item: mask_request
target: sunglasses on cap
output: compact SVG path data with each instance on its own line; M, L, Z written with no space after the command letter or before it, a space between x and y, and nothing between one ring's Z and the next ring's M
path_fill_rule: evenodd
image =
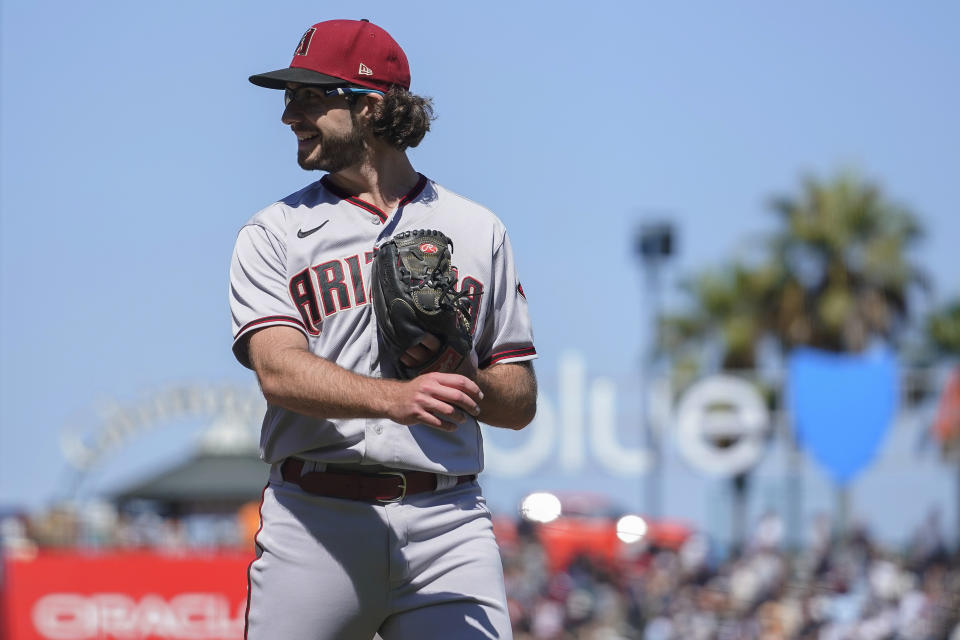
M375 93L384 96L383 92L378 90L372 89L349 87L340 87L325 89L320 87L306 85L293 89L284 89L284 106L288 106L295 101L302 105L307 107L317 103L324 98L341 95L359 95Z

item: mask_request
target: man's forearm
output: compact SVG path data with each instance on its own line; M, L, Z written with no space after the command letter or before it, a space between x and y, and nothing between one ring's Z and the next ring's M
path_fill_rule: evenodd
M387 394L385 389L392 381L371 378L351 372L325 359L303 350L294 348L284 348L270 353L269 357L261 359L257 364L257 372L261 388L268 402L302 414L325 419L338 418L362 418L387 417Z
M483 422L492 426L516 429L521 429L529 424L534 418L536 410L537 384L531 362L497 364L477 372L476 382L485 395L479 404L481 411L479 419Z
M308 351L302 335L289 327L269 327L259 331L250 338L249 347L250 358L266 399L270 403L301 414L325 419L384 418L406 425L421 424L448 431L455 430L468 414L476 416L479 412L480 388L463 374L429 373L408 381L374 378L356 374Z

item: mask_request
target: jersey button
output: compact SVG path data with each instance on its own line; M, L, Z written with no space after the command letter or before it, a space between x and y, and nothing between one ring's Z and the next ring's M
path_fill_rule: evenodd
M379 425L374 426L374 432L378 435L382 434L383 430L382 426L378 424Z
M375 225L380 225L381 221L379 217L374 215L370 219L371 223Z

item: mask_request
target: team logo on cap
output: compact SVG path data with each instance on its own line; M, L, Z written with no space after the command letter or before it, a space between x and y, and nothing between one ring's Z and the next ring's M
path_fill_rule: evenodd
M358 74L360 75L373 76L373 71L363 63L361 62L359 66Z
M438 249L436 245L428 243L422 243L419 248L423 253L428 254L434 254L438 252Z
M309 48L316 29L311 27L303 34L295 51L295 55L302 56L307 56Z

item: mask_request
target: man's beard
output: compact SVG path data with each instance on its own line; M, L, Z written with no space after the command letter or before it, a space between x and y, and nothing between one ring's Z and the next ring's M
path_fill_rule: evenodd
M298 152L298 164L305 170L318 170L334 173L360 163L367 153L367 149L362 132L355 120L350 132L342 136L320 135L320 153L316 158L307 159L315 148L304 152Z

